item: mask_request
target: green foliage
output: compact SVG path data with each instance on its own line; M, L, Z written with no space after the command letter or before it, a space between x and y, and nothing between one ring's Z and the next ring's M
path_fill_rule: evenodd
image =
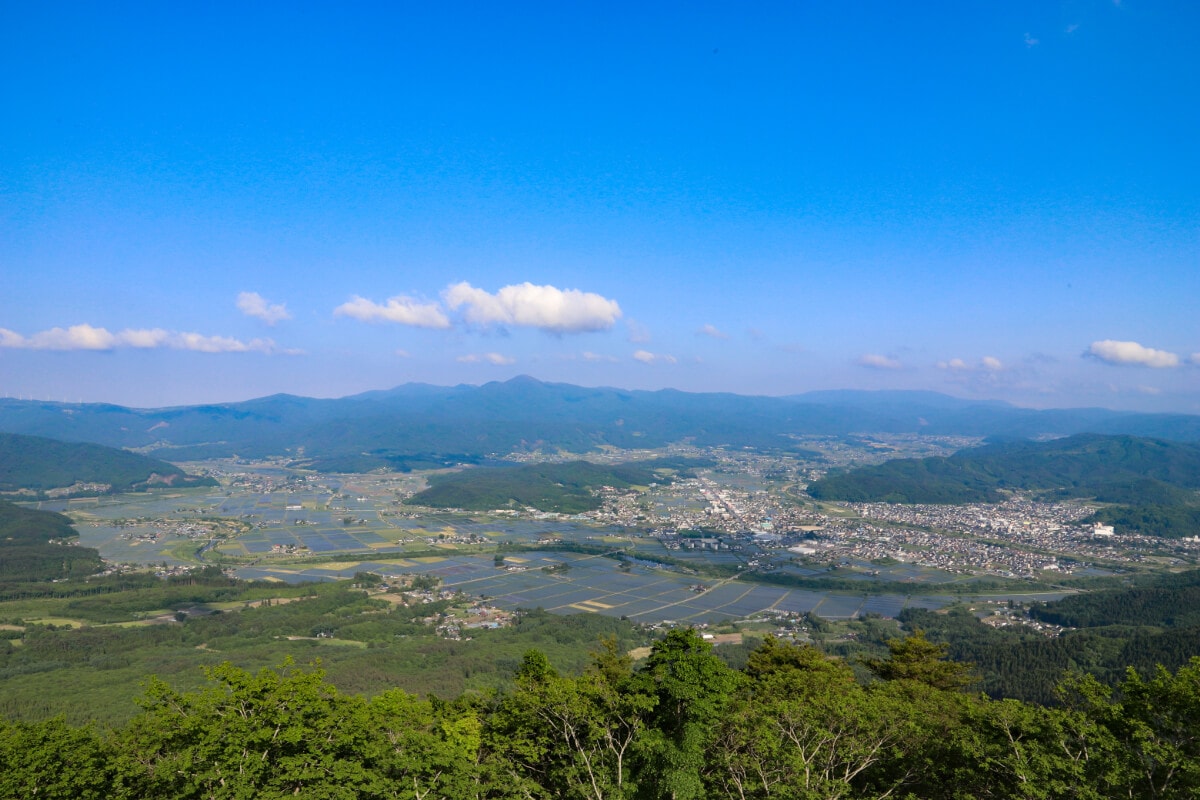
M91 729L69 727L60 717L37 723L10 723L0 719L0 798L47 798L53 800L105 800L113 795L116 752Z
M463 730L457 715L436 716L431 706L394 690L370 702L358 696L345 696L323 680L323 672L297 670L285 662L284 668L250 674L225 663L207 671L211 687L196 694L179 694L160 682L150 684L142 712L118 736L123 777L136 796L187 798L238 797L388 798L400 787L419 796L443 792L461 781L459 774L471 768L476 749L443 732L445 728Z
M916 704L887 686L860 687L845 662L832 661L812 647L781 644L769 637L751 658L747 668L748 681L743 682L720 723L710 756L717 767L710 771L710 787L729 797L773 797L830 798L889 794L906 786L912 779L906 770L890 768L890 763L920 751L928 738L917 724Z
M654 701L648 716L646 732L637 740L636 752L645 777L639 785L639 797L680 799L705 797L703 776L704 756L730 696L738 684L740 676L711 653L712 648L694 629L675 629L655 644L644 668L639 674L636 688Z
M940 690L952 690L965 688L974 681L970 673L970 666L947 660L948 646L933 643L926 639L923 632L918 627L910 637L888 641L890 656L886 659L868 659L863 662L873 674L885 680L912 680Z
M1200 788L1200 657L1175 672L1159 668L1145 675L1131 669L1114 691L1090 677L1070 674L1060 689L1065 705L1053 708L939 688L926 678L941 650L921 640L893 648L893 661L920 665L918 680L907 667L882 680L861 684L847 664L813 649L766 638L740 674L723 667L694 630L669 632L637 670L613 639L604 640L582 675L559 672L539 649L526 651L512 687L502 694L466 695L447 701L391 689L369 698L338 691L319 666L300 670L291 663L251 672L223 662L207 668L205 685L184 692L156 679L147 683L138 714L105 735L55 719L36 723L0 722L0 797L94 798L423 798L632 800L639 797L827 800L892 797L927 800L1106 800L1110 798L1194 798Z
M1200 794L1200 686L1200 658L1193 658L1190 663L1173 673L1159 666L1148 677L1131 668L1114 692L1089 676L1072 676L1063 684L1063 694L1072 707L1087 715L1111 738L1113 759L1105 781L1128 792L1128 796L1154 798L1193 798Z
M519 766L520 772L513 776L515 785L534 784L530 793L558 798L620 798L633 796L631 752L635 741L644 729L643 715L651 708L652 699L633 687L629 660L618 653L615 639L606 639L588 671L578 679L562 676L553 670L543 654L536 650L528 652L518 673L515 689L505 697L486 728L487 741L505 762Z

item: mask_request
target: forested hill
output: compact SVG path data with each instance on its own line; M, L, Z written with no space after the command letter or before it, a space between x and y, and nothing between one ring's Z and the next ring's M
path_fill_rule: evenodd
M809 494L819 499L865 502L939 503L995 502L1002 499L1001 489L1014 489L1055 492L1062 496L1085 497L1111 503L1189 504L1200 485L1200 445L1134 437L1084 434L1043 442L1026 441L999 443L962 451L949 457L900 459L831 476L810 485Z
M93 484L109 488L95 491L128 491L154 486L184 486L215 485L214 479L189 475L179 468L167 462L111 447L87 443L59 441L43 437L0 433L0 491L6 492L27 489L38 492L81 484Z
M103 564L96 549L75 546L66 543L78 536L68 518L60 514L24 508L8 502L0 501L0 590L7 584L55 580L89 575L99 570Z
M595 491L605 486L621 489L671 481L677 471L698 465L697 461L674 459L660 459L646 462L604 465L581 461L562 463L541 463L510 467L481 467L433 477L429 488L408 499L407 504L478 511L532 507L544 511L574 514L599 508L602 501Z
M0 722L0 792L4 797L91 798L396 798L666 800L804 798L962 800L966 798L1040 798L1044 800L1123 798L1192 799L1200 792L1200 746L1194 730L1200 658L1175 672L1129 673L1115 697L1089 677L1068 680L1065 707L1047 707L960 691L971 680L964 667L943 660L944 649L917 635L890 643L888 657L864 662L875 679L861 684L848 664L812 648L767 640L750 654L743 670L726 667L695 630L671 630L638 668L610 642L582 676L562 675L537 649L526 652L510 692L487 697L421 698L396 688L369 698L341 693L318 672L293 667L249 673L227 663L208 669L208 690L180 693L161 681L150 681L139 714L128 724L106 732L70 727L60 718L38 723Z
M1030 604L1029 619L1065 627L1052 637L1031 629L1016 615L1017 624L995 625L983 623L968 605L935 611L912 607L903 610L898 618L908 630L921 629L931 640L945 644L952 659L974 665L981 681L975 687L994 697L1050 704L1060 701L1056 688L1068 670L1081 670L1110 686L1119 683L1129 667L1152 672L1158 664L1174 670L1185 665L1200 653L1200 570L1121 577L1121 585L1070 595L1054 602Z

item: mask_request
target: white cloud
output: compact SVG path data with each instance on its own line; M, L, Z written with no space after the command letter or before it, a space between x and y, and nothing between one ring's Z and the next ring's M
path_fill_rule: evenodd
M334 311L335 316L345 316L367 322L391 322L409 326L442 329L448 328L452 325L438 303L422 303L406 296L400 295L390 298L383 304L379 304L355 294L351 300L337 307Z
M728 339L729 335L711 324L705 324L697 331L698 335L703 335L718 339Z
M677 360L674 356L667 354L657 354L644 350L638 350L633 353L632 358L638 361L646 364L663 363L676 364Z
M595 362L615 362L619 359L610 355L600 354L588 351L584 351L582 354L582 358L586 361Z
M1004 368L1003 363L998 359L992 356L986 356L982 358L981 363L982 367L986 370L993 371L998 371Z
M397 349L394 351L394 355L400 358L410 358L411 354L407 351L403 349Z
M126 329L114 334L103 327L95 327L85 323L64 328L56 327L27 337L7 329L0 329L0 347L37 350L76 351L107 351L121 348L148 349L162 348L209 353L229 353L252 352L297 355L302 351L280 349L272 339L256 339L246 342L231 337L211 336L188 332L172 332L161 329Z
M590 332L610 329L622 314L617 302L593 293L572 289L562 290L552 286L539 286L528 282L502 287L495 295L463 282L449 286L442 294L448 307L455 310L462 308L464 317L468 322L484 326L496 325L530 327L556 334Z
M1033 37L1030 33L1026 32L1024 35L1024 42L1027 48L1031 48L1039 44L1039 40Z
M291 315L287 310L285 304L272 304L256 292L240 292L236 301L237 308L248 316L257 318L272 326L280 321L290 319Z
M480 354L469 354L457 357L456 360L460 363L478 363L485 362L499 366L511 365L517 363L515 358L494 352Z
M1083 354L1113 365L1132 365L1156 368L1167 368L1179 366L1180 360L1177 354L1145 347L1138 343L1126 341L1103 340L1093 342Z
M893 370L902 368L902 364L898 360L883 355L875 354L865 354L858 359L857 363L861 366L876 369L882 369Z
M1200 352L1191 354L1188 360L1191 364L1195 365L1200 366ZM0 338L3 335L3 331L0 331Z

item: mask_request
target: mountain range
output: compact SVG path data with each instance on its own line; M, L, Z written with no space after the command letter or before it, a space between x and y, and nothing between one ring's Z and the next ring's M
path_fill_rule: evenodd
M625 448L656 447L673 442L783 450L802 448L796 435L844 435L875 432L1025 438L1083 433L1126 434L1180 441L1200 441L1200 416L1121 412L1098 408L1035 410L999 402L966 400L929 392L822 391L786 397L591 388L518 377L507 381L449 387L413 384L336 399L317 399L280 394L237 403L142 409L105 404L74 404L0 399L0 430L132 449L173 461L237 455L246 457L287 456L316 463L331 458L366 468L471 460L517 451L549 448L583 452L607 445Z

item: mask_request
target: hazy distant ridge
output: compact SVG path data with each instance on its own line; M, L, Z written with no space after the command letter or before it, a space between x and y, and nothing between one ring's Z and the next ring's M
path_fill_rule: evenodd
M239 403L156 409L134 409L102 404L68 404L0 399L0 430L145 450L171 460L232 455L290 455L307 458L352 457L380 466L413 454L432 461L461 459L545 447L584 451L604 445L620 447L654 447L686 439L698 444L789 450L798 446L792 436L808 434L837 435L867 432L1022 437L1089 432L1148 436L1179 441L1200 441L1200 416L1126 413L1100 409L1031 410L992 401L971 401L925 392L818 392L789 398L581 387L520 378L477 386L436 387L418 383L331 400L276 395Z

